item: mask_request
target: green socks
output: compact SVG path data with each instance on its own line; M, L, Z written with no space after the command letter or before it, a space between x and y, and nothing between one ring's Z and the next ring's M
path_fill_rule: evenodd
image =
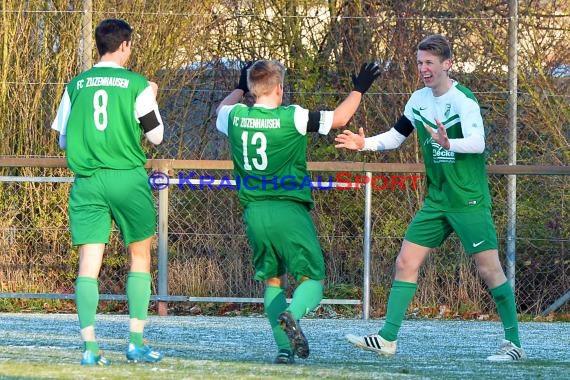
M393 284L389 297L387 310L386 321L379 333L383 338L389 341L395 341L406 311L414 296L417 288L417 284L395 280ZM497 305L497 310L503 324L505 332L505 339L513 343L518 347L521 347L518 329L518 325L516 305L513 290L507 281L505 283L495 288L490 290L491 294Z
M518 328L517 309L513 290L509 283L506 282L501 285L489 290L496 304L498 313L502 322L505 333L505 339L511 342L518 347L521 347Z
M278 350L286 350L291 352L291 348L289 340L286 334L280 326L277 320L278 316L288 307L285 294L285 290L280 287L270 286L266 286L264 296L264 304L265 312L269 321Z
M294 292L291 304L289 305L288 309L296 320L299 320L308 313L316 308L323 298L323 286L321 281L307 279L298 286Z
M126 290L130 318L140 321L136 329L141 331L133 331L133 323L131 323L131 329L129 337L129 341L139 347L144 344L143 335L144 322L148 316L148 309L151 292L151 278L150 273L144 272L129 272L127 277Z
M148 315L148 308L151 292L151 278L150 273L142 272L130 272L127 278L126 289L130 318L141 321L138 325L141 331L130 331L129 341L140 347L143 345L143 327ZM75 301L81 330L87 327L94 326L99 299L98 283L97 279L88 277L78 277L75 286ZM100 349L95 341L84 341L85 349L97 354Z
M308 279L300 284L295 291L291 303L288 308L286 299L285 290L279 287L271 286L266 286L264 297L264 308L270 323L275 341L279 350L286 350L290 352L291 348L289 339L277 321L278 316L287 309L295 319L298 320L318 306L323 297L323 287L322 282Z
M126 292L128 303L130 318L135 318L143 321L147 319L149 302L151 293L151 278L150 273L142 272L129 272L126 285Z
M98 355L99 351L99 347L97 342L93 341L85 341L84 344L84 351L91 351L93 354Z
M95 322L95 317L99 300L98 282L95 278L87 277L78 277L75 286L75 301L79 320L80 328L82 329L89 326L93 326Z
M79 323L81 329L91 326L94 326L95 322L95 318L99 300L98 282L97 279L89 277L77 277L75 284L75 300ZM84 343L85 349L97 354L99 350L98 344L94 341L85 341Z
M405 315L406 311L410 304L415 294L417 288L417 284L403 281L394 280L389 296L387 307L387 312L385 324L379 332L380 336L388 341L396 341L398 333Z
M129 334L129 342L133 343L134 345L138 347L142 347L144 344L143 333L141 332L132 332L132 330Z

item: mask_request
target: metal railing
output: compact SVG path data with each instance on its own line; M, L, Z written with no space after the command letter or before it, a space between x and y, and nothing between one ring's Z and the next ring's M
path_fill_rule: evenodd
M168 218L174 211L169 187L180 184L175 175L175 171L189 170L204 171L231 171L233 164L229 161L203 160L149 160L146 166L149 170L168 173L171 180L169 185L163 190L158 191L157 202L158 206L157 287L152 299L157 302L159 315L167 314L167 302L210 302L263 303L263 298L247 296L198 296L172 295L169 289L169 254L171 250L169 246L170 236L169 224L174 222ZM359 286L362 286L362 297L358 299L338 298L328 298L323 300L323 304L361 305L363 318L368 318L370 314L371 276L371 251L374 240L372 222L373 187L364 183L371 183L374 173L424 173L423 164L372 163L356 162L309 162L308 167L311 172L338 173L356 173L361 177L354 191L362 192L363 212L362 225L358 227L362 232L362 256L363 270ZM570 176L570 168L561 166L536 166L492 165L487 168L490 175L559 176ZM66 163L64 158L20 158L6 157L0 159L0 168L66 168ZM0 177L0 183L20 183L24 182L41 183L71 183L74 177L66 176L27 176L9 175ZM64 293L35 293L23 291L0 292L0 298L27 298L72 299L74 294ZM552 303L544 312L550 312L562 306L569 299L569 293L566 293ZM120 294L102 293L101 300L124 301L126 296ZM515 263L510 261L507 254L505 265L515 268ZM205 230L197 233L207 234L211 231ZM516 225L516 220L507 222ZM511 276L508 280L514 282ZM514 271L509 275L514 276ZM507 213L510 219L511 214Z

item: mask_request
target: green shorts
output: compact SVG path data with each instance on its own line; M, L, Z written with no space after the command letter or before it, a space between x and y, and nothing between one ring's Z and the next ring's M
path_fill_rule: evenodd
M492 249L497 249L498 245L495 227L492 218L490 207L481 207L464 212L457 212L441 211L429 206L424 206L416 215L409 226L405 235L405 239L411 242L425 247L434 248L439 247L453 231L457 234L466 252L470 254Z
M108 243L111 229L111 221L114 220L123 238L125 245L146 239L155 233L156 225L156 212L153 198L148 182L148 176L146 170L142 167L134 169L122 170L100 169L89 177L76 176L69 195L69 215L72 243L78 245L93 243Z
M250 203L244 211L244 220L246 228L246 233L253 252L253 263L255 270L255 279L263 281L273 277L278 277L289 272L297 282L304 276L314 280L321 280L325 278L325 271L324 258L312 219L308 210L304 204L292 201L259 201Z

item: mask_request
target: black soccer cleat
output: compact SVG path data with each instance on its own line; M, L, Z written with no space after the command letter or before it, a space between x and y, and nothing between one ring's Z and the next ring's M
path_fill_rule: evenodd
M294 354L289 350L282 350L284 349L280 350L279 351L274 361L275 364L293 364L295 363L294 358Z
M278 321L282 329L284 330L288 337L294 354L303 359L309 357L309 347L308 342L299 325L297 321L293 317L289 311L285 311L278 316Z

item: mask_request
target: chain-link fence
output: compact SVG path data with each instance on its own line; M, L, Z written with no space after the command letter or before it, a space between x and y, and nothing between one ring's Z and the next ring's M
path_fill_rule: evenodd
M393 273L394 262L407 226L421 203L423 187L422 173L412 173L417 179L416 187L410 179L410 173L371 173L376 179L371 198L371 236L365 236L365 186L348 185L347 180L356 181L365 173L346 171L346 164L328 163L328 171L312 171L313 178L316 182L314 218L326 260L327 272L325 296L329 298L363 300L365 242L370 238L370 315L383 315ZM262 285L254 281L249 247L244 233L241 208L234 190L207 185L176 183L176 178L211 179L233 178L229 169L215 170L225 164L207 163L214 169L204 169L200 162L194 162L200 169L180 169L172 173L167 209L157 211L168 216L167 257L166 274L156 270L158 248L154 247L154 279L153 294L161 295L163 300L228 298L259 299ZM34 293L52 293L50 297L64 297L72 292L78 261L77 251L71 246L67 221L67 205L59 200L69 189L70 178L44 177L28 177L2 176L3 221L0 229L4 261L0 265L1 292L18 293L23 297L33 297ZM567 169L564 175L521 175L518 181L536 189L536 193L518 199L516 251L516 294L521 312L535 315L540 313L570 290L570 260L565 249L570 241L564 230L568 225L567 205L569 200L570 174ZM414 307L423 315L471 317L494 312L494 305L487 290L478 277L472 261L464 252L459 240L453 235L442 247L434 251L423 268ZM107 248L100 283L102 294L123 295L128 258L116 230ZM494 213L502 258L505 251L505 232L508 215L506 207L506 175L490 174L489 179L494 205ZM168 294L160 294L157 284L161 277L168 280ZM564 305L560 311L567 311L570 305ZM391 187L390 181L402 184Z
M350 74L366 61L375 60L382 64L385 72L365 96L348 129L363 126L369 135L385 131L398 119L410 94L419 87L415 56L416 44L428 33L443 33L450 39L455 53L451 76L471 88L480 102L487 131L488 164L512 164L512 149L518 164L567 166L570 162L570 1L541 2L538 8L533 0L504 2L474 0L451 2L430 0L333 2L329 1L180 1L128 2L73 0L6 1L2 3L0 79L0 156L61 157L55 132L48 130L66 82L92 63L97 54L92 40L94 26L106 17L126 18L136 29L130 66L159 84L159 103L166 126L164 143L158 147L144 146L150 158L193 160L228 160L229 150L225 137L214 129L214 108L235 84L243 61L259 58L280 59L287 67L285 103L296 103L310 109L333 109L350 89ZM254 283L236 195L228 190L183 191L171 186L169 202L168 287L171 295L259 297L259 284ZM570 236L568 175L518 175L515 218L509 218L507 171L489 176L502 258L507 247L509 220L516 223L516 292L521 311L536 314L570 291L568 243ZM0 292L72 294L78 255L70 245L66 214L68 182L3 182L0 192L2 218L0 225L2 251ZM316 205L313 213L328 262L327 297L362 299L364 190L315 191ZM467 256L461 253L459 242L452 238L425 264L415 305L425 314L488 312L492 305ZM424 196L421 184L416 191L372 191L371 296L372 313L383 313L394 262L404 231ZM332 137L310 137L308 161L321 162L339 161L421 163L418 142L412 135L399 151L367 154L335 150ZM103 294L122 294L127 258L116 233L108 247L101 280ZM65 168L36 168L5 165L0 174L12 177L71 177ZM506 68L514 64L508 48L516 45L518 84L514 89ZM515 120L509 112L513 94L518 108ZM211 169L200 173L221 176L231 172ZM508 28L514 24L519 30L513 35ZM177 170L194 170L191 164ZM313 171L313 175L332 173Z

